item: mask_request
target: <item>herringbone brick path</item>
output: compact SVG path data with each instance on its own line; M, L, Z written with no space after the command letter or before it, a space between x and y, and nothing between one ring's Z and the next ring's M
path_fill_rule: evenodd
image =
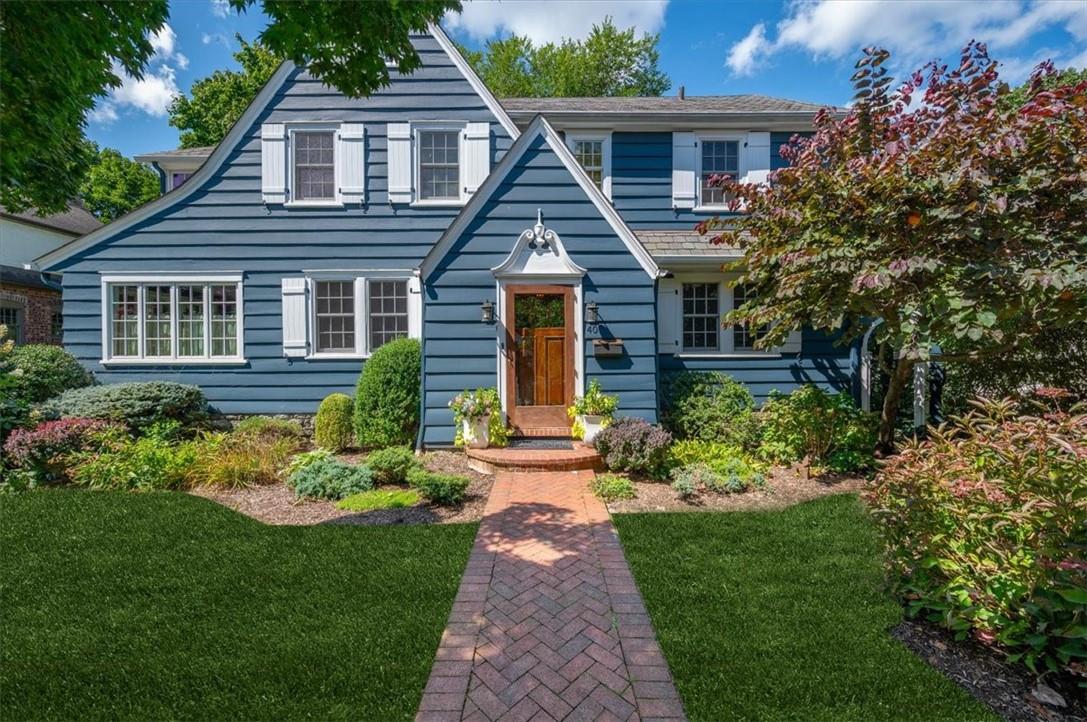
M509 473L499 472L418 712L417 720L613 720L684 719L684 711L605 506L587 491L592 472Z

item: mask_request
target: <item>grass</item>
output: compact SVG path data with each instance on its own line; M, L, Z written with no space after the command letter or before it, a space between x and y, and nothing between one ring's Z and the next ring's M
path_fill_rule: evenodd
M136 494L58 490L0 497L0 705L9 719L410 719L415 713L476 529L475 525L268 527L203 499L176 493Z
M418 503L420 499L419 494L413 490L391 489L375 489L351 495L339 501L336 505L339 509L356 512L411 507Z
M691 720L919 720L997 720L993 714L887 634L903 617L899 606L884 593L877 537L858 500L852 495L830 497L778 511L756 512L618 515L615 520L628 558Z

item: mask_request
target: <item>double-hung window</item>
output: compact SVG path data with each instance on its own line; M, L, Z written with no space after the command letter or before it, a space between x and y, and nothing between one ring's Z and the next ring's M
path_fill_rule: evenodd
M460 146L462 131L447 129L419 129L418 134L418 196L421 201L459 201L461 197L460 186Z
M745 324L738 324L733 326L733 350L744 351L755 350L755 342L762 338L769 330L769 325L763 325L757 328L752 328ZM732 289L733 297L732 308L737 309L755 297L746 286L738 285Z
M299 202L332 203L336 201L335 146L335 131L331 129L297 130L292 133L294 191L293 200Z
M568 133L566 139L567 145L574 157L593 183L597 186L606 197L611 198L611 136L607 133Z
M333 281L316 281L315 286L316 318L316 349L318 353L354 353L356 349L355 326L355 297L353 280L335 280Z
M683 283L682 288L682 346L684 351L717 351L719 347L720 307L720 283Z
M729 199L723 188L713 182L715 176L729 176L734 179L740 178L740 144L739 140L707 138L700 138L700 206L705 207L718 207L725 206Z
M312 349L315 357L365 356L390 341L409 336L409 284L407 278L387 278L341 277L328 279L312 279L313 303Z
M103 278L103 361L125 363L142 362L183 363L242 362L241 281L239 276L142 278L109 277Z
M723 319L728 312L739 308L753 298L751 290L743 285L733 286L724 274L688 274L679 278L665 289L663 299L675 294L677 304L662 302L661 311L666 316L662 329L662 339L670 339L676 352L694 355L736 354L740 355L769 354L800 351L800 335L791 335L780 347L772 349L756 349L756 343L770 331L769 325L754 327L744 324L723 325Z

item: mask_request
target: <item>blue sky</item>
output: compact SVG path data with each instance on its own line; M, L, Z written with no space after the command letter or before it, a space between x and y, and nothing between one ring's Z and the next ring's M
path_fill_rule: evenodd
M847 103L851 94L848 79L859 48L880 44L894 52L894 70L906 71L937 57L953 62L960 47L972 38L988 43L991 55L1003 63L1003 74L1012 82L1024 80L1036 62L1050 57L1060 66L1087 67L1087 0L827 0L738 2L734 0L469 0L462 15L447 17L444 26L460 41L475 47L489 38L515 33L527 35L538 42L585 36L593 24L610 15L620 27L635 26L642 31L660 33L661 68L672 78L673 92L683 84L688 94L756 93L833 104ZM236 49L235 33L252 40L267 23L258 5L242 16L228 9L224 0L173 0L169 25L153 39L157 53L142 81L131 79L99 103L88 122L87 137L129 155L177 147L177 130L168 125L167 107L173 94L187 92L193 81L221 68L237 67L230 54Z

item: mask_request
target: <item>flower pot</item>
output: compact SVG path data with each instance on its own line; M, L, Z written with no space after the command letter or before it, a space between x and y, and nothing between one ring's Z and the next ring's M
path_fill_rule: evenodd
M462 435L466 446L470 448L487 448L489 445L489 417L483 417L474 419L462 419Z
M587 443L591 443L595 437L603 429L605 417L600 415L579 415L578 419L584 430L583 442Z

